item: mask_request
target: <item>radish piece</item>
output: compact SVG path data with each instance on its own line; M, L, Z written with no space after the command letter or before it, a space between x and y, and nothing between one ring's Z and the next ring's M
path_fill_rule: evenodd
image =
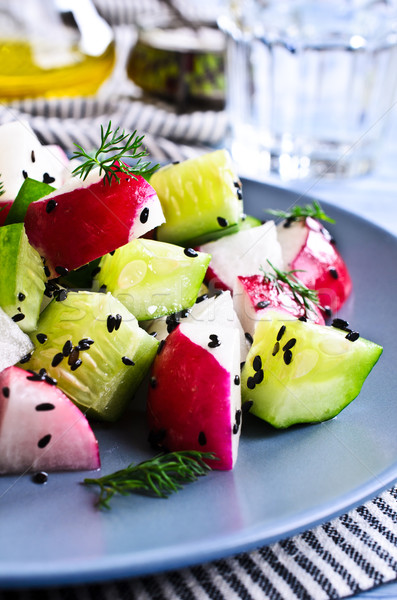
M236 330L219 327L215 324L207 325L182 322L166 339L154 361L148 397L148 419L150 430L149 440L155 445L172 451L183 450L196 450L215 453L218 459L208 461L213 469L231 470L236 462L241 424L241 400L239 346L238 334Z
M31 204L26 212L25 227L30 242L44 258L52 278L77 268L126 244L134 238L139 237L164 221L161 205L153 188L140 176L132 177L119 172L120 182L113 180L110 184L99 174L99 170L93 170L85 181L72 177L62 188Z
M29 471L91 470L100 468L98 444L85 416L56 386L51 384L48 376L27 372L17 367L11 367L0 373L0 473L23 473Z
M307 287L317 290L320 302L324 309L327 316L339 310L352 291L352 283L347 267L337 249L328 231L315 219L309 217L304 220L292 222L287 221L277 227L278 233L278 238L282 248L284 264L284 270L300 270L296 275Z
M147 332L155 336L158 341L165 339L172 330L181 322L201 323L206 326L211 325L214 321L219 326L236 328L239 334L240 344L240 360L244 361L249 349L243 328L235 311L233 306L233 302L230 291L225 291L220 294L210 297L199 297L198 301L189 309L178 312L167 316L152 320L146 328Z
M319 308L309 301L312 310L308 310L296 301L288 285L279 281L277 287L273 281L265 280L263 275L253 275L248 277L239 276L236 281L233 293L233 299L235 310L242 325L245 332L248 332L253 338L257 324L262 319L276 319L275 311L279 314L282 319L306 319L315 323L324 325L324 319Z
M263 225L239 232L199 246L199 250L211 254L212 258L207 272L206 279L210 285L216 288L232 291L236 280L237 276L259 274L261 266L267 267L267 259L271 261L274 266L281 269L283 264L281 248L277 238L277 231L273 221L268 221Z
M47 183L56 188L60 187L70 176L69 163L65 154L58 146L43 146L27 122L14 121L0 126L0 147L8 150L0 154L0 173L5 193L1 196L1 201L14 200L24 180L28 177L41 182ZM3 219L2 212L0 218Z

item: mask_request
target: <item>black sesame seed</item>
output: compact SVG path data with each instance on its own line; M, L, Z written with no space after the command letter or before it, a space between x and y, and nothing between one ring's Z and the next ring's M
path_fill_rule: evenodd
M239 375L235 375L234 380L234 384L236 385L240 385L240 379Z
M147 222L149 217L149 208L145 207L142 211L140 215L140 220L143 224Z
M253 344L253 339L252 335L248 332L245 332L245 337L247 341L251 344Z
M46 334L40 333L39 332L36 336L37 339L40 344L44 344L47 340L48 339Z
M22 170L22 174L24 179L27 179L28 177L28 173L24 170Z
M58 204L54 199L50 199L47 203L46 208L46 212L49 213L53 211L57 206Z
M120 314L116 314L115 316L115 320L114 329L117 330L119 329L122 321L122 316Z
M32 477L32 481L37 484L45 484L48 480L48 475L46 472L42 471L35 473Z
M246 361L240 363L240 371L244 368L245 362Z
M270 301L266 300L262 300L264 301L259 301L256 305L256 309L263 309L270 305Z
M283 350L283 351L290 350L296 343L296 338L292 338L284 345Z
M349 322L340 318L336 318L332 321L331 325L336 328L344 330L348 329L349 325Z
M176 314L171 314L166 317L167 332L170 333L179 325L179 321L178 318Z
M165 345L165 341L163 338L159 343L157 350L157 354L160 354L163 349Z
M241 188L237 188L237 198L240 200L244 199L243 198L243 196Z
M38 447L42 449L48 445L51 439L51 434L48 434L44 436L38 441Z
M37 405L36 404L35 410L40 412L43 411L50 411L55 409L55 405L51 403L41 403Z
M56 290L53 295L54 295L55 301L60 302L64 301L67 299L68 291L67 289L59 289L61 290Z
M241 419L242 411L238 409L237 411L236 409L235 418L236 424L239 426L241 422Z
M9 388L5 386L5 387L2 388L2 393L5 398L8 398L10 394L10 392Z
M197 304L207 299L208 298L208 294L205 294L198 296L196 300L196 304Z
M83 338L79 341L79 345L83 345L82 344L86 345L90 345L94 344L94 340L91 338Z
M68 362L69 366L73 366L79 359L79 348L76 346L74 346L68 357Z
M56 273L61 276L65 276L68 274L69 270L68 268L61 266L56 266L55 269Z
M36 159L35 158L35 153L33 149L31 152L31 159L32 163L34 163Z
M189 247L184 249L184 254L189 257L193 258L198 256L198 252L192 248Z
M151 389L155 389L157 386L157 382L158 384L156 377L152 376L149 381L150 385L153 388Z
M115 327L115 317L112 315L108 315L107 320L107 329L109 333L112 333Z
M25 317L26 316L22 313L18 313L12 317L12 319L14 322L18 322L22 321Z
M233 426L233 430L232 428L233 434L237 434L239 430L239 426L236 422Z
M303 322L307 322L307 317L303 315L299 317L298 316L298 320Z
M292 354L291 350L286 350L284 353L283 358L286 365L288 365L291 363L292 359Z
M206 445L207 441L205 433L202 430L199 434L198 439L198 443L202 446Z
M284 325L282 325L277 335L277 341L280 341L285 332L286 328L286 326Z
M329 267L329 272L332 278L336 280L338 279L338 274L337 270L333 267L331 267L330 269Z
M82 362L82 361L79 357L71 366L71 370L74 371L81 366Z
M228 226L228 220L222 217L217 217L217 221L221 228L222 226L223 228Z
M39 375L43 378L46 374L46 370L45 368L41 368L39 371Z
M70 355L72 351L73 347L72 341L71 340L67 340L64 345L62 351L63 355L66 357Z
M251 400L247 400L249 401L245 401L242 405L242 414L246 414L249 412L253 405L253 401Z
M325 315L327 318L331 317L332 313L331 307L327 305L323 307L323 312L324 310Z
M355 331L351 331L345 336L348 340L353 342L357 340L360 336L359 332Z
M179 160L175 160L171 162L173 163L171 164L175 165L180 164L180 161Z
M221 343L217 335L213 334L209 335L210 341L208 344L208 347L213 348L219 347L221 344Z
M253 368L255 371L259 371L262 367L262 360L259 354L254 357L253 364Z
M32 355L30 354L31 353L27 354L21 358L19 362L21 363L19 364L24 364L28 362L31 358Z
M278 341L277 341L274 346L273 348L272 355L273 356L275 356L278 352L280 348L280 345Z
M46 375L41 379L44 381L48 384L53 386L57 385L57 381L56 379L49 376L50 375Z
M135 362L129 358L125 356L122 357L122 362L127 366L134 366L135 364Z
M18 299L21 303L22 302L26 299L26 295L21 292L18 295Z
M57 353L53 358L51 363L52 367L55 367L59 365L63 359L64 357L63 353L59 352L61 353Z
M55 178L51 176L46 172L43 175L43 183L50 184L54 182L55 180Z
M44 270L46 277L50 277L50 271L48 267L49 266L44 266Z
M263 381L264 377L264 373L263 369L260 369L254 374L253 379L255 383L255 384L259 384Z
M254 378L252 377L248 377L247 381L247 385L248 389L254 389L256 384Z
M241 182L238 180L237 180L233 181L233 183L234 187L239 188L241 187Z

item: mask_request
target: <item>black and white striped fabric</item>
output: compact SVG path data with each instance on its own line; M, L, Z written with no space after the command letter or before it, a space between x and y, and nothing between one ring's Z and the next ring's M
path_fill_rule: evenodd
M263 600L320 600L344 598L397 578L397 486L370 502L330 522L291 538L254 551L206 564L168 573L110 583L31 591L0 591L0 600L208 600ZM96 0L99 11L115 28L119 55L114 75L103 87L94 99L24 100L0 106L0 124L15 119L27 119L44 143L58 144L70 152L77 143L88 149L97 147L100 137L100 125L109 121L127 131L137 130L145 135L145 142L150 155L157 160L164 161L188 158L221 144L228 128L224 112L198 111L187 114L177 114L166 104L144 101L125 75L124 63L134 37L133 23L143 11L149 13L168 10L161 0Z

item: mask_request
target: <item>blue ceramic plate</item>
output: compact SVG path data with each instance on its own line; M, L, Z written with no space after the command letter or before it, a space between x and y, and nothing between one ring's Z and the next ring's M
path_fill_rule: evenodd
M394 276L397 262L397 239L369 222L323 203L328 213L337 220L337 227L330 227L350 269L354 285L354 293L339 315L349 321L362 335L384 345L384 353L366 382L359 397L336 418L322 424L303 426L278 432L249 414L244 423L238 462L233 472L214 472L166 500L136 496L116 498L109 513L94 508L95 493L80 484L86 473L51 474L46 485L35 485L29 477L1 477L0 482L0 586L16 587L98 581L157 572L223 557L289 536L341 513L375 495L397 479L397 411L395 407L397 340L395 334L397 283ZM122 468L132 461L138 462L150 456L144 414L138 405L117 426L100 425L94 428L99 440L104 474ZM264 217L263 208L287 208L296 201L297 194L254 182L244 181L245 212Z

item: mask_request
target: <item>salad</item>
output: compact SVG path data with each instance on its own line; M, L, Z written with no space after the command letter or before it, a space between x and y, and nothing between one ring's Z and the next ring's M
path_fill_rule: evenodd
M31 130L16 122L0 127L0 144L6 142L12 150L1 162L0 250L2 275L0 281L0 473L35 473L36 481L45 482L47 471L100 469L100 450L91 425L95 420L116 421L122 418L138 387L147 380L147 440L160 455L140 465L131 465L119 473L85 481L99 485L103 506L115 494L141 489L163 496L212 469L232 470L236 462L245 412L249 412L279 429L300 423L320 422L335 416L358 395L365 380L382 353L380 345L362 338L346 321L336 316L353 289L348 269L324 223L330 220L318 204L299 206L264 223L244 213L243 188L226 150L215 151L197 158L159 168L143 161L142 136L101 128L101 147L92 155L79 146L71 162L60 150L42 146Z

